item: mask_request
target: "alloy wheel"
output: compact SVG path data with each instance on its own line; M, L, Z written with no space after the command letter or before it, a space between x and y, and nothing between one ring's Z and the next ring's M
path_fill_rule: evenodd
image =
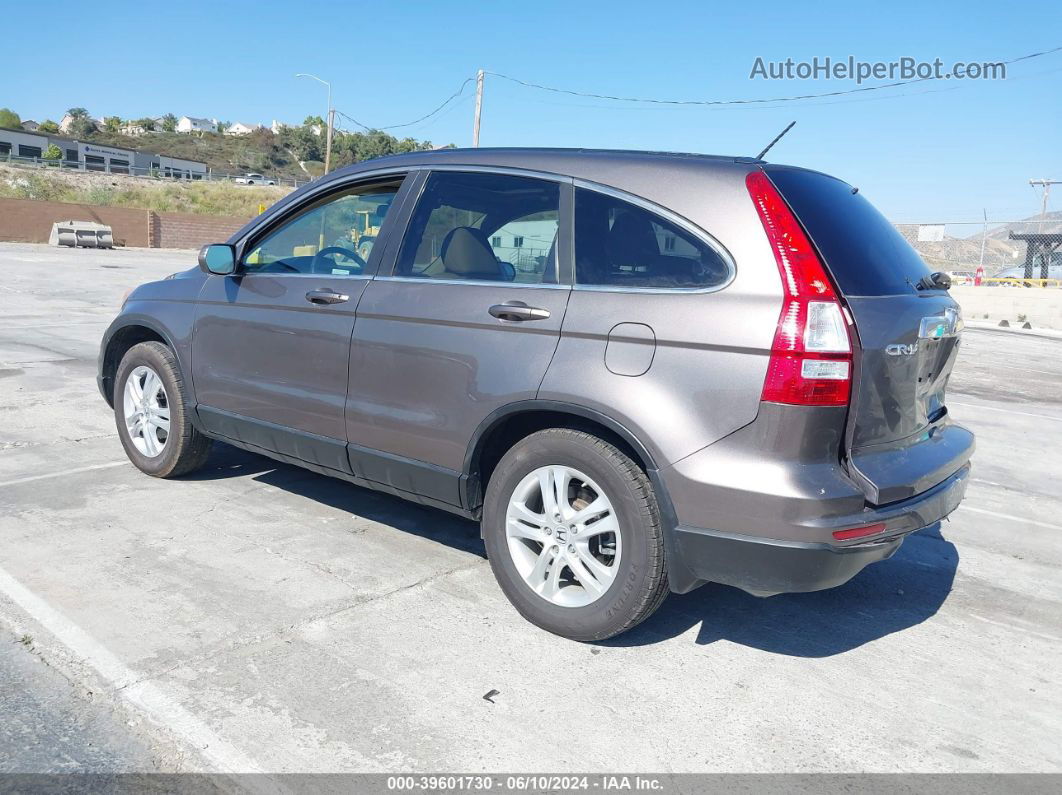
M537 468L520 481L509 500L506 515L506 541L513 563L526 584L540 597L555 605L565 607L583 607L596 601L604 595L615 580L622 554L622 547L618 517L607 495L594 481L578 470L561 464Z
M170 427L170 410L167 394L161 378L149 367L141 365L132 370L126 380L123 397L124 418L130 439L138 451L146 457L153 458L161 454L168 439Z

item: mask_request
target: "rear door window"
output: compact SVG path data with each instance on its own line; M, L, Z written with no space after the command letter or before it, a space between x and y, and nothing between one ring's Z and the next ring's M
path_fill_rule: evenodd
M878 210L849 184L823 174L798 169L768 168L767 174L788 203L818 249L838 286L844 294L851 296L877 296L911 294L920 279L931 271L898 231Z
M702 289L720 286L729 279L731 272L729 264L720 253L688 231L645 209L611 196L587 189L577 188L575 196L575 275L577 284L594 286L661 289Z
M559 183L509 174L436 172L430 175L409 224L396 270L398 276L440 280L497 281L530 284L554 284L558 282L556 242L559 224Z

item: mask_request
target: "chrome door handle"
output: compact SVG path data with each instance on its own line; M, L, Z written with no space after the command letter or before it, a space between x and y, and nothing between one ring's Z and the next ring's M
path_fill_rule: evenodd
M549 319L550 314L548 309L532 307L523 302L514 301L491 306L488 311L495 318L511 321L528 321Z
M306 300L312 303L320 305L334 304L349 301L349 295L339 293L334 291L329 288L319 288L306 293Z

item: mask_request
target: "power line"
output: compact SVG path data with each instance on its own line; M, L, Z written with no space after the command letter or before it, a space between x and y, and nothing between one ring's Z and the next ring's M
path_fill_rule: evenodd
M437 107L428 113L412 121L392 125L373 127L366 125L343 111L336 109L336 113L368 132L392 130L416 125L434 116L439 113L462 94L467 86L475 81L475 77L469 77L462 82L459 88Z
M918 78L879 85L829 92L763 99L713 100L679 100L621 96L578 91L535 83L492 71L486 71L487 74L530 88L574 96L614 101L663 105L698 106L714 106L760 104L795 101L831 97L868 92L944 78L932 77ZM993 63L1001 65L1007 65L1051 54L1062 51L1062 46L1025 55L1008 60Z

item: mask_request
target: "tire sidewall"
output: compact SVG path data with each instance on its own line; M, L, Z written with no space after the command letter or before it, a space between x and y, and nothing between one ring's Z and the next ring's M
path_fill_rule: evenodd
M644 529L643 495L639 493L636 482L598 447L576 436L541 434L532 435L518 444L504 456L492 474L485 497L482 522L484 541L491 566L504 593L525 618L553 633L578 640L598 640L615 634L628 625L630 617L643 602L654 572L651 568L653 537ZM533 592L516 569L509 551L505 528L508 503L517 485L531 470L550 465L565 465L581 471L602 488L616 512L619 523L622 548L617 576L606 593L590 604L582 607L555 606Z
M175 376L176 364L168 350L159 345L141 343L130 349L122 359L116 372L113 403L115 419L119 437L128 457L137 468L150 475L164 477L175 469L187 436L185 432L186 416L183 393ZM138 366L145 366L154 371L163 382L170 411L170 432L163 450L157 457L144 456L133 443L125 423L124 408L124 391L129 374Z

